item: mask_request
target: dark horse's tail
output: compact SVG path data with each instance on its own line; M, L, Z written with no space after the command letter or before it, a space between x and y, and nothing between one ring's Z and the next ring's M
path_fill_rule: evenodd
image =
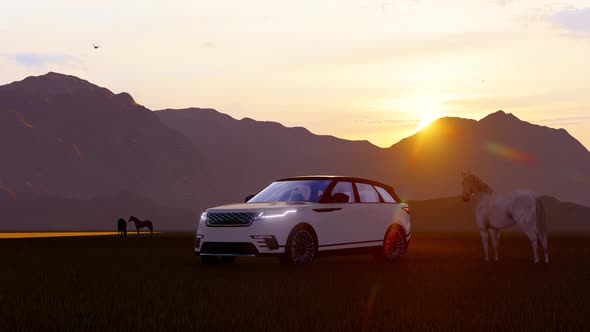
M545 210L543 203L540 197L537 197L536 202L536 233L539 240L540 240L544 243L546 243L547 239L547 226Z

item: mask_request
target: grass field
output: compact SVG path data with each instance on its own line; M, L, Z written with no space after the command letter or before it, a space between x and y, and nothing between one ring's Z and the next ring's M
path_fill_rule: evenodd
M391 266L376 265L370 256L320 258L311 266L300 268L281 265L274 259L242 258L232 265L201 266L192 253L192 234L168 234L133 236L123 241L113 236L0 240L0 330L16 331L21 330L184 330L249 331L408 330L455 330L460 329L497 330L587 330L590 319L590 237L550 237L551 265L533 266L528 241L519 236L504 236L501 241L501 263L483 264L479 238L471 235L414 235L409 252L399 263Z

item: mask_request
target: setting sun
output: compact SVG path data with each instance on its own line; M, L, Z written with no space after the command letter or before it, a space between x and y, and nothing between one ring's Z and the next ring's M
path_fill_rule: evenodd
M418 126L417 130L419 131L430 125L432 122L441 117L442 116L431 114L430 114L423 117Z

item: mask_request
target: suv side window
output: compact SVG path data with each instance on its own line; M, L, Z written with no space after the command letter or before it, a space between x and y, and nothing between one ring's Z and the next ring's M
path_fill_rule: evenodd
M377 190L384 201L384 202L389 203L396 203L395 199L383 188L378 186L375 186L376 190Z
M379 203L380 201L379 196L375 190L372 185L364 183L355 183L356 186L359 194L360 202L363 203Z
M354 194L352 182L347 182L339 181L334 187L331 192L331 194L332 198L335 194L340 193L348 195L349 199L348 203L350 203L354 202Z

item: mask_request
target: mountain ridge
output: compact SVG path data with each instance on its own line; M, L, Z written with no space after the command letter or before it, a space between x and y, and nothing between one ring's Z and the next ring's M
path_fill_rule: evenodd
M52 73L47 75L27 77L25 80L0 87L0 149L7 152L11 157L0 165L1 181L15 192L35 192L66 197L90 197L118 191L139 191L151 199L168 201L169 205L184 198L184 205L192 201L189 182L198 180L192 169L198 165L198 152L185 136L162 124L151 110L135 103L128 93L116 94L74 76ZM169 185L169 190L178 192L172 200L158 189L164 184Z
M153 111L136 103L128 93L117 94L74 76L51 73L44 76L33 76L0 87L0 150L11 158L0 163L0 196L30 194L76 200L111 195L118 192L132 192L163 206L189 210L196 215L209 206L242 201L246 195L257 192L275 179L307 174L346 174L373 179L392 185L404 200L424 200L461 194L460 171L470 169L498 191L506 191L524 187L566 201L590 206L590 152L567 131L529 123L501 110L478 120L450 117L436 120L422 130L388 147L378 147L367 141L346 140L330 135L317 135L302 127L287 127L277 122L235 118L210 108L169 109Z
M265 120L259 120L248 117L244 117L240 119L234 117L228 114L219 111L213 108L187 107L189 108L170 108L155 110L152 112L175 112L179 113L183 112L188 113L205 113L211 116L216 116L221 119L232 120L239 122L245 125L254 123L272 127L276 127L288 130L295 130L303 131L309 134L316 136L345 141L350 142L358 142L376 147L377 148L382 148L366 140L353 140L339 137L327 134L317 134L302 126L287 126L281 123L281 122Z

